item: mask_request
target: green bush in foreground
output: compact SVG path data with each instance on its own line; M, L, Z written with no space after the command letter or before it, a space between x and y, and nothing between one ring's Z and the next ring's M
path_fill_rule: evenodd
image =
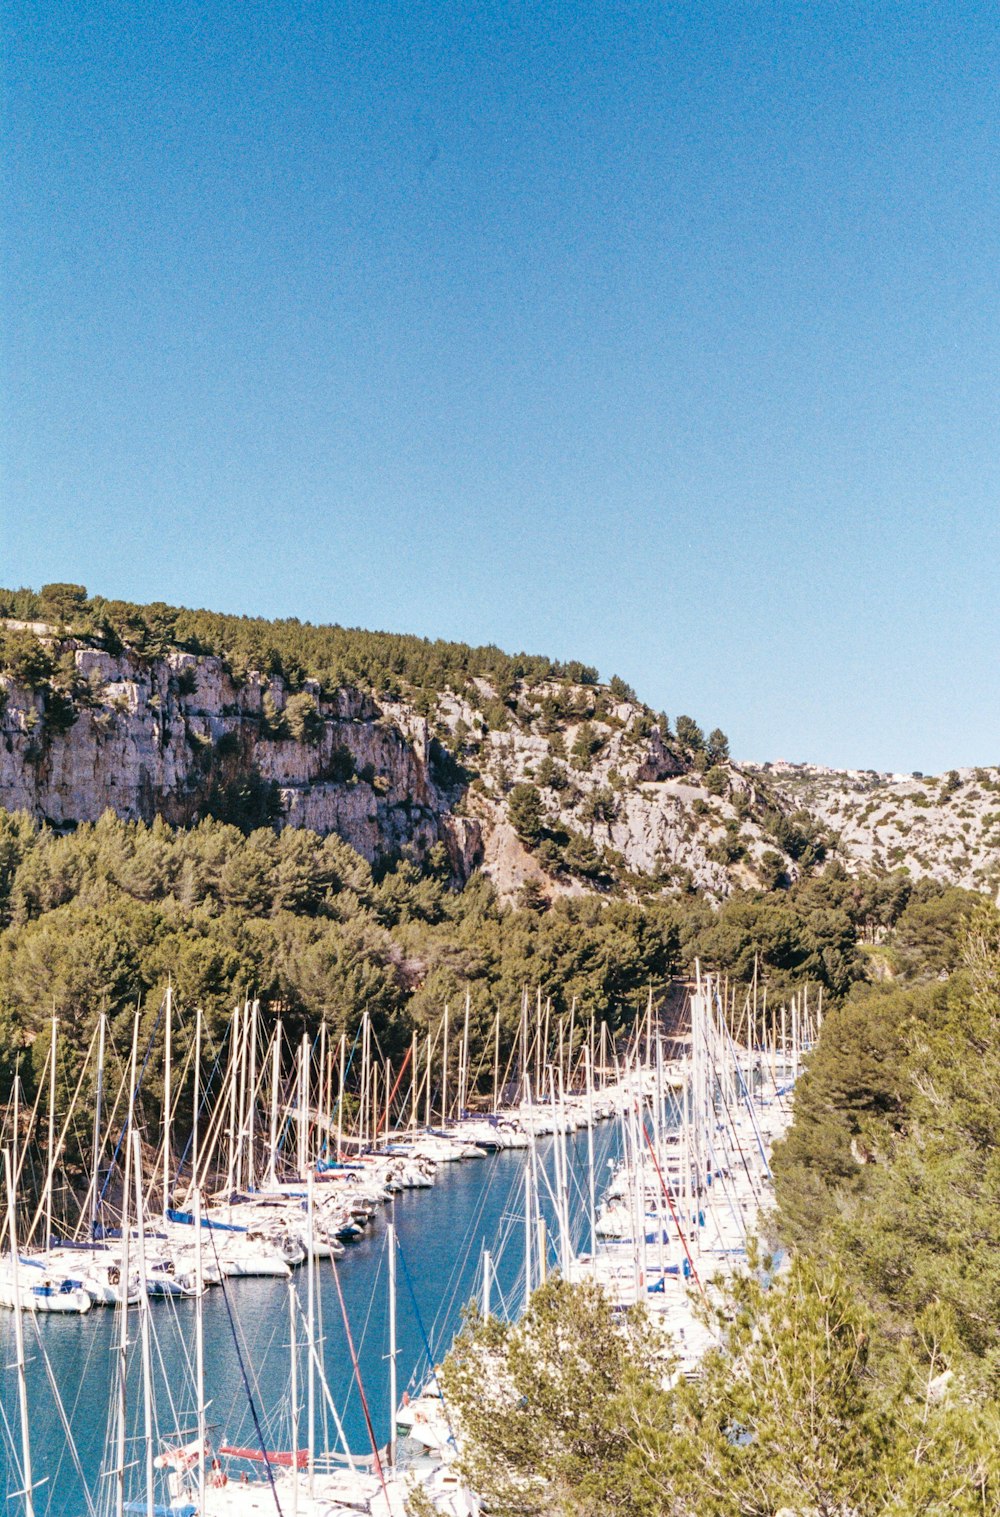
M615 1315L599 1287L553 1280L535 1294L525 1318L513 1325L472 1315L445 1362L440 1377L450 1418L460 1431L463 1473L496 1517L595 1517L612 1511L626 1517L816 1517L908 1517L995 1512L1000 1501L1000 1416L995 1402L974 1398L941 1355L920 1366L905 1353L873 1355L874 1319L838 1270L798 1259L772 1280L756 1270L733 1281L715 1323L718 1344L704 1359L700 1376L690 1383L676 1377L668 1342L641 1309Z

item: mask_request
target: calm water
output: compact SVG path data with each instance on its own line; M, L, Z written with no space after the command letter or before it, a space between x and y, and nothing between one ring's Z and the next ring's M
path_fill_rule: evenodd
M481 1160L440 1166L433 1189L405 1193L379 1214L360 1243L349 1248L337 1268L372 1420L380 1444L387 1440L390 1426L385 1225L393 1212L399 1246L397 1327L399 1390L421 1383L427 1368L426 1337L436 1360L445 1352L458 1325L462 1307L480 1288L482 1247L493 1250L497 1276L493 1308L516 1314L523 1287L523 1152L507 1152ZM96 1308L82 1317L45 1317L24 1319L29 1367L33 1461L37 1512L57 1517L85 1517L88 1491L96 1509L106 1509L110 1493L100 1474L113 1417L116 1317L109 1309ZM269 1448L289 1448L289 1349L288 1288L284 1281L232 1280L204 1297L208 1418L212 1443L257 1444L241 1362ZM156 1425L163 1438L194 1431L193 1349L195 1312L192 1301L152 1303ZM326 1377L353 1453L368 1453L370 1446L330 1262L318 1264L319 1303ZM571 1211L577 1248L589 1247L585 1132L570 1139ZM0 1408L19 1449L12 1313L0 1314ZM131 1458L138 1461L131 1481L138 1496L142 1480L140 1365L137 1343L130 1354ZM621 1139L617 1122L595 1129L596 1182L599 1195ZM0 1492L7 1498L20 1487L7 1429L0 1422ZM64 1402L82 1468L76 1469L38 1347L39 1336ZM334 1423L320 1410L317 1447L338 1447ZM300 1447L305 1445L305 1354L300 1360ZM551 1181L551 1139L536 1145ZM5 1500L2 1517L20 1517L22 1502ZM298 1270L294 1279L304 1310L307 1273ZM130 1337L138 1337L138 1313L131 1312ZM543 1209L552 1215L543 1183Z

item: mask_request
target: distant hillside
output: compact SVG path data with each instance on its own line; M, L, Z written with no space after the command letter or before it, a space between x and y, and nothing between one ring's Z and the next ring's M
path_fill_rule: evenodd
M420 860L442 843L458 882L482 866L505 899L541 900L585 891L639 896L697 890L719 900L742 886L770 888L823 860L823 829L761 776L733 764L720 729L705 735L693 719L653 713L619 678L602 685L591 667L485 648L285 621L274 622L90 598L80 586L58 585L36 591L0 591L0 686L0 804L65 829L110 809L127 819L163 818L185 826L211 814L242 826L300 826L341 837L373 864L405 854Z
M941 776L891 774L854 770L847 771L803 764L776 763L744 768L758 777L787 805L807 811L826 832L831 856L841 859L849 869L888 871L904 869L915 878L927 878L996 895L1000 887L1000 768L995 766L953 770Z

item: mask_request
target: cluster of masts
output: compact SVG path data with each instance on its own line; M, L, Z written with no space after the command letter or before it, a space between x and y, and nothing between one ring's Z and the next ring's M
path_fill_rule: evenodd
M138 1012L133 1020L130 1057L122 1062L111 1048L107 1016L99 1017L61 1121L58 1116L59 1027L55 1017L34 1107L26 1113L17 1076L3 1121L2 1142L11 1149L15 1211L24 1266L16 1291L11 1278L6 1220L0 1227L0 1304L67 1313L148 1294L189 1294L193 1289L193 1198L213 1233L207 1282L226 1275L286 1275L313 1250L321 1257L339 1254L368 1224L387 1191L432 1186L437 1164L528 1144L528 1134L550 1131L555 1100L600 1087L613 1067L612 1041L605 1022L578 1023L575 1006L561 1019L539 1000L533 1026L525 993L517 1037L504 1064L501 1059L501 1020L498 1013L474 1065L471 1055L469 997L459 1019L446 1008L440 1021L423 1039L415 1032L397 1068L379 1047L371 1019L366 1013L353 1040L331 1037L326 1024L293 1042L281 1017L266 1017L255 999L235 1006L220 1050L208 1048L201 1011L181 1020L169 988L142 1048ZM127 1195L124 1174L134 1133L139 1135L143 1212L151 1242L143 1274L124 1268L121 1256ZM304 1183L311 1172L323 1188L315 1233L307 1237L303 1214ZM93 1092L89 1167L76 1140L84 1091ZM70 1136L76 1162L88 1169L85 1194L73 1196L65 1187ZM44 1180L30 1196L26 1181L42 1157ZM149 1090L154 1070L163 1078L158 1113ZM118 1063L117 1089L110 1088L109 1071Z
M768 1192L770 1146L787 1119L787 1098L823 1013L802 997L770 1022L749 996L739 1015L724 986L700 975L690 995L690 1035L667 1046L649 1004L623 1048L616 1048L605 1024L556 1017L524 996L516 1041L502 1071L500 1021L494 1022L492 1048L474 1068L470 1055L470 1007L410 1044L397 1069L383 1056L367 1015L352 1043L320 1033L291 1045L281 1020L267 1021L254 1000L235 1007L223 1048L206 1080L201 1013L178 1069L174 1058L179 1020L169 991L141 1059L136 1017L127 1069L113 1101L105 1102L107 1021L95 1028L97 1061L92 1173L75 1225L54 1236L54 1188L73 1111L55 1121L57 1027L54 1022L45 1077L50 1080L45 1180L18 1248L18 1181L28 1143L19 1144L18 1085L7 1114L5 1256L0 1263L0 1300L22 1310L86 1310L95 1300L118 1306L120 1371L113 1468L118 1512L155 1510L156 1469L168 1471L173 1510L221 1517L258 1509L237 1503L206 1437L201 1294L208 1285L238 1273L289 1276L289 1329L292 1348L290 1455L259 1448L217 1451L263 1463L269 1483L278 1480L294 1512L404 1511L404 1488L393 1480L397 1434L413 1437L436 1458L423 1483L441 1510L473 1514L477 1504L450 1472L455 1442L434 1378L413 1401L399 1408L396 1381L394 1228L387 1226L390 1298L390 1407L398 1409L383 1447L371 1431L371 1456L352 1457L325 1376L315 1314L318 1262L336 1258L395 1190L432 1184L437 1164L511 1146L525 1151L523 1301L554 1263L569 1279L591 1274L620 1302L642 1299L669 1319L691 1364L704 1346L690 1312L689 1287L703 1291L704 1261L737 1263ZM151 1421L150 1297L177 1294L196 1296L197 1434L156 1451ZM145 1405L146 1502L125 1502L127 1307L138 1304ZM157 1147L140 1142L141 1083L162 1028L163 1094ZM599 1206L593 1127L609 1116L623 1117L624 1156ZM567 1139L580 1126L587 1132L587 1251L579 1253L579 1209L571 1201ZM318 1400L327 1403L342 1441L343 1467L318 1471L315 1433ZM14 1311L22 1415L24 1512L34 1517L20 1310ZM305 1448L301 1443L296 1343L306 1347ZM483 1252L483 1309L490 1312L493 1263ZM303 1309L290 1270L305 1265L307 1306ZM535 1141L552 1133L550 1179ZM549 1238L540 1203L546 1194L556 1223ZM173 1140L184 1110L188 1137L180 1153Z
M774 1205L770 1152L790 1123L792 1091L822 1023L822 999L797 994L770 1024L748 995L740 1008L724 983L699 971L689 997L689 1033L680 1057L667 1061L658 1036L644 1063L634 1059L623 1077L623 1152L594 1219L591 1248L571 1261L569 1274L597 1278L620 1306L641 1301L668 1325L681 1368L691 1374L710 1340L708 1329L693 1304L707 1298L710 1282L745 1264L763 1215Z
M595 1279L619 1308L640 1303L669 1330L675 1374L696 1374L701 1356L712 1343L711 1314L701 1311L726 1275L745 1264L763 1214L773 1203L771 1149L790 1121L792 1090L822 1024L822 1000L803 991L771 1022L762 1015L752 990L741 1007L729 986L699 969L688 996L688 1033L667 1038L650 1017L624 1054L615 1090L621 1119L622 1153L598 1202L592 1130L588 1128L585 1204L590 1217L584 1231L569 1202L567 1125L557 1123L547 1168L533 1143L525 1161L523 1302L554 1266L570 1280ZM434 1376L401 1414L400 1427L440 1453L456 1435ZM481 1311L492 1311L493 1260L483 1252ZM553 1225L551 1237L540 1203L545 1195Z
M336 1255L395 1190L432 1184L436 1165L506 1147L527 1148L539 1134L612 1116L619 1110L613 1045L605 1024L577 1025L575 1011L554 1023L548 1007L532 1030L526 996L514 1052L501 1070L499 1021L494 1026L492 1071L471 1066L469 1001L456 1029L447 1010L421 1050L415 1037L397 1072L380 1053L367 1015L351 1047L320 1033L289 1048L281 1021L267 1025L257 1002L245 1001L231 1016L224 1052L205 1079L203 1017L195 1012L193 1036L186 1045L169 991L143 1050L138 1015L133 1024L130 1054L116 1092L108 1092L108 1020L101 1016L63 1120L57 1120L58 1023L53 1021L46 1065L33 1111L25 1114L17 1082L3 1123L6 1205L0 1297L15 1310L16 1362L22 1411L22 1493L26 1517L35 1517L21 1313L82 1311L99 1301L118 1307L118 1398L105 1473L112 1481L116 1511L157 1511L157 1484L168 1478L172 1510L216 1514L257 1510L236 1500L241 1487L226 1484L218 1454L264 1462L269 1482L281 1481L293 1512L347 1510L402 1511L403 1487L392 1483L397 1433L361 1461L349 1451L324 1372L315 1310L319 1260ZM231 1274L287 1275L292 1374L291 1453L209 1446L205 1421L203 1291ZM157 1449L154 1435L150 1298L182 1294L195 1296L196 1435ZM88 1068L95 1073L90 1182L72 1225L57 1217L57 1184ZM126 1399L130 1306L138 1311L143 1394L146 1502L126 1502ZM19 1185L46 1088L45 1179L20 1228ZM315 1429L318 1401L326 1401L343 1445L343 1468L317 1470ZM158 1145L142 1141L143 1089L162 1036L162 1083ZM453 1512L476 1509L440 1460L422 1474L424 1485ZM396 1408L395 1234L388 1225L390 1294L390 1404ZM301 1448L297 1348L306 1348L305 1448ZM305 1310L290 1273L301 1262L307 1275ZM189 1115L189 1136L179 1153L173 1139L183 1110ZM472 1095L491 1086L493 1105L471 1113ZM457 1079L449 1080L457 1043Z

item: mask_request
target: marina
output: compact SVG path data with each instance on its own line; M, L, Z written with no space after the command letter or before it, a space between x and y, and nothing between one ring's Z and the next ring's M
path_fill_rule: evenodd
M0 1318L4 1341L3 1430L7 1509L63 1517L109 1512L402 1512L415 1481L440 1512L474 1513L478 1505L452 1473L458 1439L433 1377L471 1297L485 1310L514 1318L549 1271L598 1279L617 1306L641 1300L668 1325L688 1374L707 1343L690 1304L712 1276L739 1263L769 1186L768 1152L789 1115L788 1095L813 1026L806 1014L758 1048L749 1023L739 1044L710 980L691 993L687 1038L667 1041L650 1007L613 1055L593 1027L574 1043L569 1027L538 1024L533 1045L523 1009L516 1105L465 1118L468 1034L460 1035L455 1113L446 1106L448 1065L442 1064L437 1128L411 1120L431 1099L382 1070L385 1104L363 1093L374 1062L360 1028L362 1085L350 1134L341 1129L332 1155L328 1136L345 1112L344 1086L323 1115L322 1098L344 1079L325 1058L325 1039L298 1050L294 1099L272 1044L265 1045L250 1009L216 1107L228 1134L219 1156L226 1194L189 1184L183 1209L161 1151L151 1163L168 1204L157 1210L149 1154L126 1119L116 1228L97 1221L95 1168L88 1238L5 1256L6 1301L23 1307ZM280 1140L294 1148L294 1165L275 1161ZM60 1144L52 1120L46 1143L57 1158ZM52 1205L51 1170L38 1205ZM27 1435L19 1436L16 1410L23 1402ZM169 1129L169 1081L161 1126Z

